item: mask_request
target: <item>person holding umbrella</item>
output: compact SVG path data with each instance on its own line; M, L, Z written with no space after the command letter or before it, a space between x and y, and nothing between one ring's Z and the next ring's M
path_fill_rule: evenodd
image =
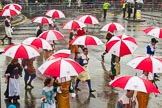
M138 108L147 108L147 106L149 99L149 93L139 92L138 90L137 94ZM144 71L143 72L143 73L140 77L148 80L152 82L153 82L153 78L154 79L152 75L153 74L148 73L150 72Z
M20 100L19 94L20 96L20 84L19 80L20 81L19 77L21 76L22 78L22 68L20 64L18 63L18 59L12 59L11 63L9 64L5 73L5 77L6 77L5 83L7 83L7 88L4 94L9 101L10 103L13 99L13 103L16 103L19 98Z
M90 77L88 70L88 64L89 60L88 53L88 49L86 48L83 49L83 54L81 54L81 56L79 58L79 64L84 67L85 71L80 74L79 75L76 81L76 84L75 89L79 91L80 89L78 87L79 82L82 81L86 81L88 85L89 91L90 92L94 92L97 90L93 90L91 86L91 82Z
M134 94L134 90L127 90L126 95L125 93L122 97L121 96L117 102L117 108L135 108L136 103L135 100Z
M9 42L8 41L9 46L12 42L12 32L13 32L12 28L13 28L11 24L12 18L9 16L7 16L5 20L5 29L6 35L1 39L2 41L3 46L4 44L4 39L7 38L8 38Z

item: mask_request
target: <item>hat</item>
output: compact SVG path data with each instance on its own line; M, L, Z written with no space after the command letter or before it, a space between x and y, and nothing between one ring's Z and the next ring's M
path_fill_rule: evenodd
M159 41L154 38L153 39L152 37L151 42L159 43L157 42Z
M12 104L7 107L9 108L16 108L16 106Z

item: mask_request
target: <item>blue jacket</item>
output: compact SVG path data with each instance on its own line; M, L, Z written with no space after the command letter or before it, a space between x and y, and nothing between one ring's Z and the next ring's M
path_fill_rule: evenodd
M147 54L152 55L154 55L155 51L155 49L151 48L151 47L150 43L149 46L148 44L146 48L147 50Z

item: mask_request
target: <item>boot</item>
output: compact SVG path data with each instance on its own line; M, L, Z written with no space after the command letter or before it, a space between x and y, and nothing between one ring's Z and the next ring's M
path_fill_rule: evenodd
M28 83L27 85L27 81L25 81L25 89L27 89Z
M31 87L32 88L33 88L35 87L31 85L32 80L31 78L27 85Z
M97 90L92 90L91 85L91 80L87 80L88 88L89 88L89 92L95 92Z
M80 91L81 91L78 87L78 85L80 81L77 77L76 83L75 90Z

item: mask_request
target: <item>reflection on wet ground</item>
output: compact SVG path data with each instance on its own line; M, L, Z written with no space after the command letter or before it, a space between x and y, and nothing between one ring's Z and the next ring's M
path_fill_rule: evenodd
M121 93L119 90L112 88L108 86L110 80L109 76L110 64L111 55L107 54L105 57L105 62L103 63L101 62L101 58L100 56L105 49L105 48L106 47L104 45L93 47L88 47L89 49L90 60L89 67L92 83L92 87L97 91L93 93L89 93L88 90L86 82L80 82L79 87L83 89L82 90L75 93L77 94L75 98L70 98L71 100L71 108L115 108L116 104L115 104L118 98ZM105 37L106 33L107 32L102 32L101 33L100 28L107 23L115 21L116 22L121 22L126 28L126 30L118 33L114 33L117 35L123 33L121 34L126 34L135 37L139 45L138 49L137 49L133 55L126 56L121 59L121 75L135 75L136 73L140 74L141 73L136 71L138 70L134 70L125 64L137 55L140 54L140 55L145 54L145 48L146 44L150 41L150 37L143 35L145 34L140 31L143 29L148 26L144 23L133 23L123 20L121 14L111 14L111 13L107 15L107 20L105 21L102 20L101 15L96 14L93 13L91 14L95 15L99 18L101 22L100 25L91 26L91 25L88 26L88 30L89 34L99 37L102 41L106 43ZM24 81L22 76L20 83L21 87L21 91L19 103L16 104L17 108L40 108L40 105L41 91L43 87L43 82L45 78L40 74L42 73L37 72L37 78L33 81L34 89L29 89L25 90L24 87ZM64 22L70 19L74 19L74 18L78 17L79 12L67 12L66 15L69 16L65 19L59 19L57 20L58 30L59 30L65 35L65 39L64 40L56 41L56 50L63 48L68 48L68 30L62 30L61 27ZM0 65L1 69L0 71L2 76L1 85L2 85L1 92L2 98L1 100L2 104L2 108L7 108L7 106L11 103L8 103L8 101L4 99L4 95L3 94L5 90L6 86L6 84L4 84L4 78L3 76L7 66L11 60L12 59L1 54L1 58ZM158 98L154 98L153 96L150 98L151 102L148 108L153 108L152 106L157 107L155 108L160 108L162 107L161 103L162 99L160 94ZM20 25L19 28L22 28L25 33L31 33L35 30L36 26L36 24L31 24L31 22L29 22L25 25ZM36 69L44 62L43 57L43 53L41 53L41 56L36 58L35 64L33 65L37 68ZM15 37L15 42L21 42L25 37L26 39L26 35L23 35L19 34L19 31L16 31L18 36L20 37ZM161 56L162 52L162 48L159 41L158 49L158 53L156 53L157 56ZM162 88L160 82L158 82L159 87L162 92ZM27 30L26 31L25 27L30 26ZM92 12L85 12L87 13L91 13ZM82 14L86 14L84 13L79 13ZM1 46L2 48L5 46Z

